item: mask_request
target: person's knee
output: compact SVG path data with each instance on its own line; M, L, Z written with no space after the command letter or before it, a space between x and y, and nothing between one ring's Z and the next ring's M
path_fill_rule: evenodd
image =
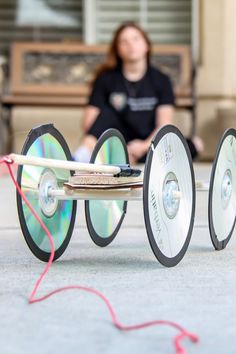
M82 140L81 142L81 146L87 147L88 149L93 150L96 144L97 140L97 138L95 136L91 135L85 135Z
M79 162L83 162L88 163L90 160L92 152L96 144L97 140L93 135L86 135L82 140L80 145L73 155L74 160L78 161Z

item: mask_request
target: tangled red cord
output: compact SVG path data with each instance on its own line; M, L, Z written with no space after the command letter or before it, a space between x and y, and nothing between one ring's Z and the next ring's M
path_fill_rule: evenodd
M95 289L88 287L76 285L72 285L59 288L52 291L45 295L40 297L36 297L37 291L43 279L49 270L52 264L54 257L55 251L53 238L49 231L43 222L32 207L25 196L20 187L17 181L14 176L11 166L14 162L6 156L1 159L0 162L1 165L6 165L11 178L19 194L37 221L43 229L48 237L50 242L51 248L51 252L48 263L36 283L31 294L30 295L28 300L30 304L43 301L55 294L59 293L63 291L75 289L84 291L95 295L101 299L106 305L111 316L113 325L118 329L124 331L129 331L143 329L152 326L159 325L163 325L170 326L181 332L174 337L174 342L175 350L176 354L187 354L186 350L182 347L181 341L186 338L189 338L193 343L198 342L199 339L197 335L189 332L182 327L178 324L174 322L166 320L155 320L142 323L134 325L124 325L120 323L114 310L110 302L102 293Z

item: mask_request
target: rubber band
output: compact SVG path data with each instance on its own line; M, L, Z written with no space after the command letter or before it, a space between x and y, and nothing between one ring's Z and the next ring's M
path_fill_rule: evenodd
M194 343L198 342L199 340L198 336L186 330L178 324L174 322L166 320L155 320L134 325L124 325L120 323L114 310L110 302L102 293L95 289L89 287L77 285L65 286L54 290L40 297L36 297L37 292L40 285L50 268L54 259L55 251L53 238L46 226L42 221L30 204L25 196L18 183L14 176L11 166L14 163L9 157L5 156L0 161L1 165L5 164L7 167L10 176L19 194L24 201L27 206L34 216L37 221L43 229L48 237L51 247L51 251L50 256L45 268L36 282L30 295L28 300L29 304L31 304L43 301L56 294L69 290L80 290L95 295L101 299L106 305L111 317L113 325L118 329L122 331L127 331L140 330L148 327L160 325L170 326L180 332L179 334L175 336L173 340L176 354L187 354L181 343L183 339L187 338Z

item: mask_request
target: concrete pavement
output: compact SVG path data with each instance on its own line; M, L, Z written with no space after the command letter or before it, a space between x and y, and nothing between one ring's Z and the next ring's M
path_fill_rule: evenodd
M156 260L150 248L145 230L141 202L130 202L124 223L113 243L105 248L99 248L91 241L85 226L83 203L78 204L76 226L71 241L65 253L53 266L40 287L39 294L44 294L58 287L72 284L87 285L102 291L109 299L113 305L120 321L125 324L132 324L155 319L166 319L174 321L200 336L200 342L196 345L183 341L188 354L234 354L236 349L236 308L235 304L236 288L236 231L225 251L215 252L211 243L207 223L207 192L198 192L195 224L190 246L183 260L177 267L170 269L162 267ZM166 327L152 328L137 332L125 333L120 332L113 327L106 307L94 296L76 291L71 291L59 294L42 303L32 305L28 305L27 300L35 282L45 266L31 254L22 236L16 210L15 191L8 177L0 178L0 326L0 346L2 354L48 354L54 352L58 354L71 353L107 353L117 354L134 352L140 354L149 353L170 354L174 353L172 338L177 332ZM211 166L198 164L195 167L196 178L208 180Z

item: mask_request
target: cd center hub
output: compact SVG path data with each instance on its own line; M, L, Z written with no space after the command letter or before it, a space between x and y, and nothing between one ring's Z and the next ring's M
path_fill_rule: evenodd
M163 200L163 204L165 212L168 217L168 218L173 219L176 215L179 209L180 199L180 193L179 184L177 178L173 172L169 172L166 176L164 181L162 194Z
M227 169L223 177L221 188L221 197L222 205L224 209L228 206L232 193L232 175L230 170L228 169Z
M49 169L45 169L42 173L39 184L39 203L42 211L44 215L48 217L53 216L55 212L57 209L58 203L58 199L49 195L49 191L53 189L57 189L58 188L57 181L55 174Z

